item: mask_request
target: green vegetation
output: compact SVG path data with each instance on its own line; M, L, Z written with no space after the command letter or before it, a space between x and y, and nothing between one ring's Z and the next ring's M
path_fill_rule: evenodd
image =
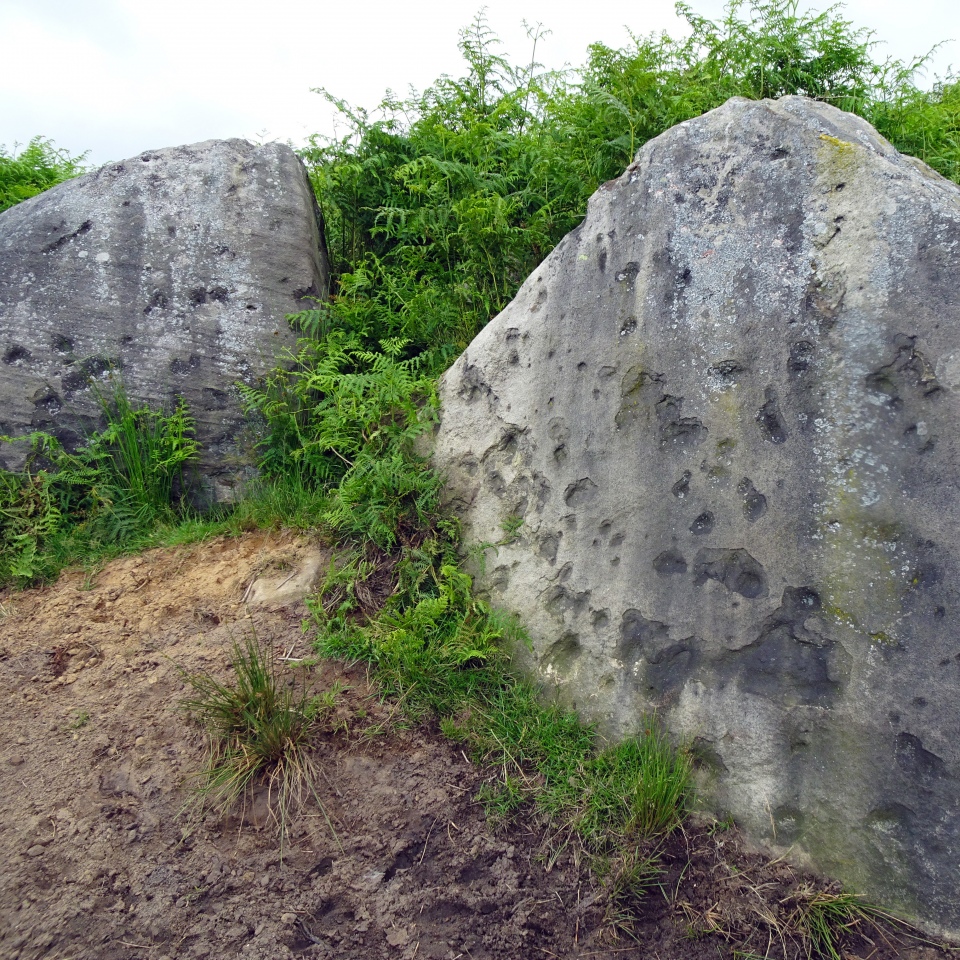
M690 756L669 743L651 718L634 738L613 747L510 671L510 652L525 642L522 627L479 601L461 564L458 527L440 508L441 479L431 471L420 444L437 417L435 379L512 296L528 275L580 219L597 185L620 174L647 140L736 96L755 98L802 93L859 113L898 145L960 182L960 82L951 76L924 92L915 83L924 62L876 62L869 35L842 19L835 7L820 14L799 14L793 0L748 4L732 0L721 22L711 22L679 3L690 36L636 36L622 50L594 44L579 72L545 73L536 62L537 32L529 61L516 67L503 58L481 14L460 38L466 73L404 98L387 97L374 115L323 93L339 110L348 133L340 139L316 138L303 153L326 221L335 280L334 298L290 319L302 335L298 348L260 385L242 388L248 409L266 424L260 451L261 482L228 518L186 518L162 535L170 542L278 523L321 528L340 551L312 608L318 653L367 663L408 720L430 716L500 777L484 791L489 811L499 818L531 811L548 824L556 846L575 843L607 886L612 919L629 923L629 904L657 882L661 842L682 820L690 802ZM133 410L118 391L106 405L108 427L75 453L67 453L52 437L33 435L27 471L0 474L0 582L24 584L51 577L66 562L157 541L157 530L176 520L181 469L196 454L188 412ZM253 638L235 650L235 685L190 676L192 710L211 734L210 762L199 778L202 809L224 810L265 776L282 825L290 804L313 780L308 744L324 709L278 683L275 666ZM797 916L814 951L835 956L829 935L857 905L811 900ZM72 176L79 164L37 140L30 162ZM504 524L506 539L519 533L520 517ZM0 179L15 161L2 155Z
M71 157L66 151L56 148L52 140L38 136L34 138L19 152L8 153L4 146L0 146L0 212L55 185L85 172L84 164L87 154Z
M22 585L52 578L66 564L110 555L145 544L160 524L176 521L185 468L195 457L199 446L193 438L193 422L182 403L169 414L131 405L118 379L113 379L111 396L98 393L106 426L75 452L69 453L54 436L38 432L19 439L0 437L0 442L26 446L26 465L20 473L0 469L0 584L11 582Z
M317 137L304 152L326 220L337 284L335 301L315 313L305 328L319 337L333 329L349 331L375 352L386 338L406 357L421 357L423 373L438 374L510 299L530 272L583 215L587 199L601 183L620 174L647 140L738 95L753 99L803 93L864 116L900 148L921 157L945 175L960 178L960 85L952 76L925 91L916 85L925 62L876 61L868 32L854 28L834 7L820 14L798 14L792 0L748 4L733 0L720 23L699 16L685 3L677 6L691 33L680 41L663 34L636 38L621 50L594 43L581 70L563 74L541 72L536 62L537 34L531 34L532 55L526 66L513 66L497 54L498 43L480 15L462 35L460 47L468 72L461 79L442 78L426 92L383 100L375 117L320 91L339 108L347 134L336 141Z

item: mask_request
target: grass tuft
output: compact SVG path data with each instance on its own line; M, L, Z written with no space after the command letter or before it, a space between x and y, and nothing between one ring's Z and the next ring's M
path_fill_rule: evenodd
M883 912L856 894L845 891L828 891L817 889L809 885L801 885L791 898L793 908L786 921L786 927L799 938L807 957L819 960L842 960L841 945L844 938L854 932L857 927L875 928L878 920L887 917Z
M262 644L252 631L241 644L235 641L232 660L235 678L232 683L221 682L206 672L182 674L193 692L180 705L206 730L208 743L205 767L194 775L196 793L188 805L198 817L212 811L222 817L241 802L251 801L255 787L266 784L268 803L283 844L291 811L310 793L317 799L315 785L318 771L309 751L312 738L335 705L337 689L318 696L309 694L305 685L296 690L279 675L272 648Z

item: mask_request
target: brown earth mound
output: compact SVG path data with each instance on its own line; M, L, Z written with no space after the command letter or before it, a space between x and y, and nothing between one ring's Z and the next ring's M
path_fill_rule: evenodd
M283 856L264 795L224 822L210 816L190 830L181 810L191 791L185 779L202 765L204 739L177 704L189 692L182 673L205 670L227 680L233 643L252 631L290 664L309 654L309 638L300 630L305 608L283 594L302 569L317 569L323 551L292 535L259 533L119 560L94 573L70 572L52 588L0 595L0 955L7 960L118 960L239 957L260 960L298 957L423 960L614 957L659 960L800 956L804 948L776 932L814 881L741 850L735 831L697 828L671 838L663 853L664 875L636 910L635 939L614 939L610 904L567 850L558 854L538 828L520 823L494 830L474 798L489 774L470 763L459 748L428 727L401 728L394 708L379 702L361 670L327 662L306 671L315 689L341 687L333 724L316 746L318 799L293 814ZM944 948L907 941L897 944L862 926L852 932L844 957L926 960L952 955Z

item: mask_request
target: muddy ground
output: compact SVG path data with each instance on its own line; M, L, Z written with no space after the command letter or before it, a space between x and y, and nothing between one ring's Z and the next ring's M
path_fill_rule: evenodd
M657 960L803 956L805 947L783 930L806 890L828 886L745 850L735 830L700 824L670 838L662 853L664 873L641 902L614 905L567 849L561 851L531 818L505 826L490 824L474 797L492 773L473 766L458 748L429 726L402 728L395 707L380 703L361 669L325 662L308 672L315 689L339 686L338 704L315 748L317 797L291 817L283 857L264 795L224 821L211 816L194 825L182 812L190 793L188 777L202 766L204 739L178 705L188 691L182 672L204 671L228 680L232 645L252 630L290 665L310 653L302 602L284 597L302 569L324 563L322 550L289 534L255 533L116 561L95 572L69 572L49 589L0 594L0 956L5 960L161 960L174 958L480 960L600 957ZM860 925L844 941L842 957L925 960L957 955L946 948ZM636 914L630 936L617 934L616 915Z

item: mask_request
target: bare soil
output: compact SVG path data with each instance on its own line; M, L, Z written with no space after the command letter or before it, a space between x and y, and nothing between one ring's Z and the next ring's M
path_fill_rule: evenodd
M202 767L204 739L178 706L188 690L182 673L204 670L228 680L232 645L252 629L290 664L310 653L302 602L283 598L284 583L317 561L318 548L290 534L254 534L117 560L95 573L69 572L50 588L0 595L0 953L3 960L160 960L177 958L479 960L606 957L663 960L803 956L803 944L779 935L807 885L826 884L744 850L736 831L698 825L670 838L662 851L663 875L642 900L615 905L567 849L560 852L533 820L492 826L474 797L491 772L479 769L431 726L402 727L395 706L380 703L362 670L328 662L311 668L309 682L317 688L342 685L334 721L316 745L317 797L291 817L283 857L265 794L223 821L210 816L192 826L182 812L190 793L189 775ZM860 924L844 940L843 957L919 960L956 956L948 947L906 939ZM632 936L616 935L616 913L633 913Z

